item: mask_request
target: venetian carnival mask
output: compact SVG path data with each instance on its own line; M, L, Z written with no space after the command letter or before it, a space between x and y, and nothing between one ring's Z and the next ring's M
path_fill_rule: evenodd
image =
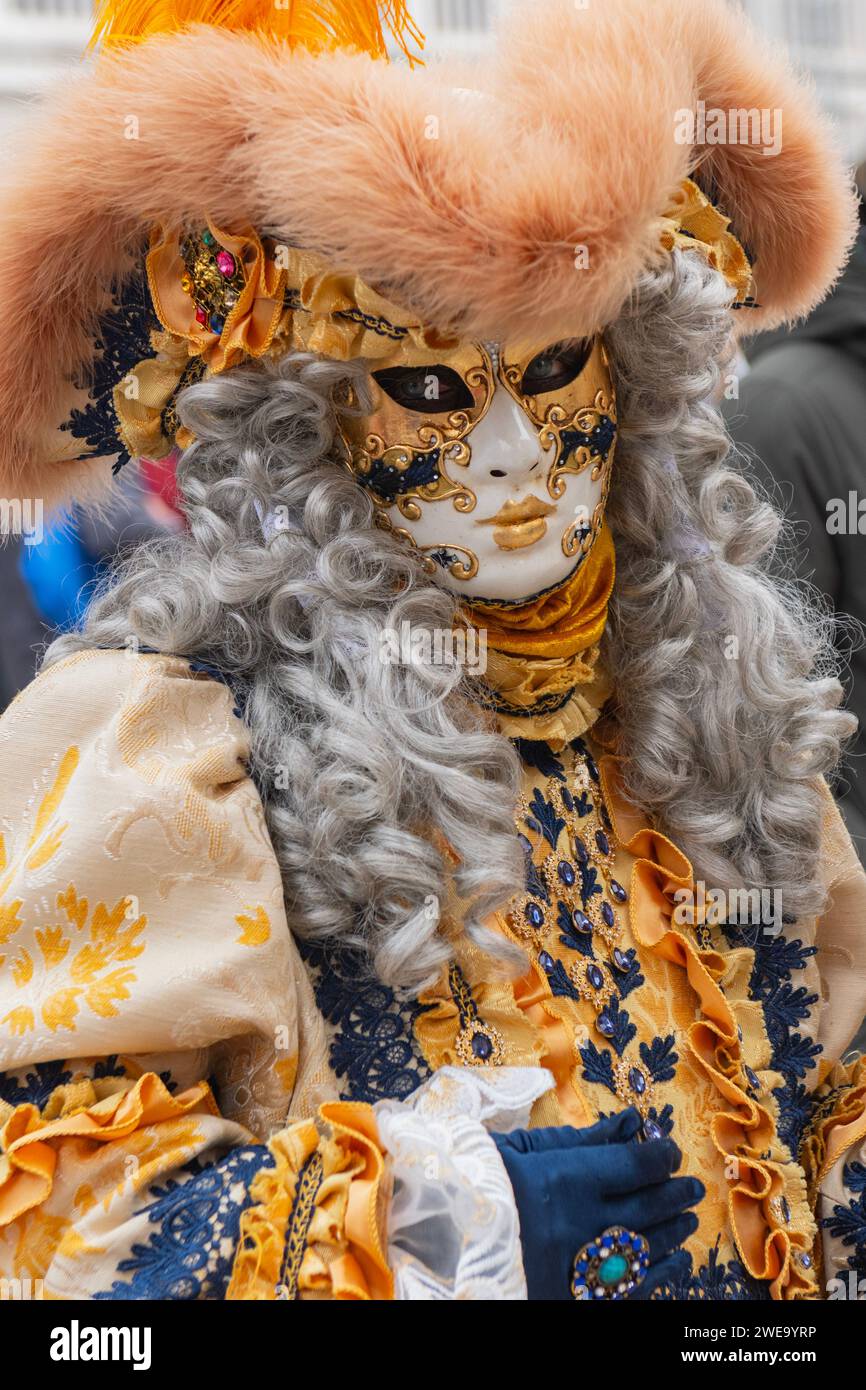
M343 423L353 473L372 497L380 523L417 548L450 589L470 598L520 602L561 584L584 563L600 531L609 485L617 432L614 394L603 342L598 338L542 346L515 343L403 348L390 360L371 364L371 411Z

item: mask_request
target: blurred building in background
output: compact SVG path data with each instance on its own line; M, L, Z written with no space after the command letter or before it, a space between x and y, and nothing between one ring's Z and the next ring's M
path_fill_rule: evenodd
M770 36L785 42L796 62L812 74L823 104L837 121L846 154L853 165L859 163L866 154L866 0L744 0L744 7L757 26Z
M28 99L62 81L68 67L79 60L88 38L92 9L91 0L0 0L0 137L11 128L22 113Z

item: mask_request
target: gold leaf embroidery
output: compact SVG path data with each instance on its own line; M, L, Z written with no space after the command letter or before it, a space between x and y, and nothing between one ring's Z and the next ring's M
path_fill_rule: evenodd
M254 909L248 908L254 915L250 916L243 913L236 915L235 920L243 929L241 936L237 938L238 943L251 947L256 947L264 944L270 939L271 931L270 919L264 907L260 905Z
M53 1032L63 1027L73 1032L75 1028L74 1020L79 1012L77 998L82 993L82 989L67 988L59 990L50 996L43 1005L41 1011L42 1018L46 1026Z

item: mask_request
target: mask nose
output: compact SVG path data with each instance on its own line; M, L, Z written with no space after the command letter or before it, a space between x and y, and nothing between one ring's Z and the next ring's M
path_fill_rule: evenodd
M507 479L516 484L527 485L544 477L543 451L538 431L518 404L504 387L498 386L485 416L467 438L472 451L472 469L477 477L484 473L496 479Z

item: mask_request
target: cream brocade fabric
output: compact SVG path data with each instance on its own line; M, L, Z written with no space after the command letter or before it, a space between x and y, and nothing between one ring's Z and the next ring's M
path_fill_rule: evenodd
M186 1105L109 1143L61 1150L50 1193L40 1207L0 1231L0 1277L45 1279L45 1296L70 1298L107 1288L135 1242L149 1239L147 1216L140 1213L152 1183L191 1162L276 1133L287 1121L311 1116L320 1102L337 1096L328 1064L325 1028L285 920L281 882L258 795L244 768L249 743L226 686L192 674L186 661L121 651L80 654L44 672L11 706L0 723L3 774L0 831L0 1072L26 1080L38 1063L74 1058L67 1070L86 1076L118 1055L130 1074L169 1074L175 1095L215 1077L222 1111L209 1098ZM109 1067L81 1098L67 1094L68 1105L103 1102L120 1086Z
M149 1184L191 1159L275 1134L288 1121L307 1120L339 1089L327 1061L330 1035L286 923L281 884L259 797L244 767L249 743L227 687L171 657L100 651L77 655L43 673L14 703L0 723L3 780L0 873L0 1072L23 1076L38 1063L73 1058L87 1072L89 1059L121 1056L130 1074L167 1071L181 1089L215 1076L222 1110L204 1103L131 1135L119 1152L107 1144L88 1157L87 1177L64 1149L47 1201L0 1232L0 1277L45 1276L51 1297L79 1297L101 1287L148 1225L140 1212ZM862 933L866 922L866 881L837 812L828 795L822 855L833 903L816 934L819 951L801 982L824 1000L812 1013L811 1032L831 1060L844 1050L865 1012ZM678 1100L679 1120L710 1193L702 1213L702 1260L717 1231L726 1230L725 1185L706 1132L710 1088L691 1071ZM658 1027L686 1028L694 1018L694 1000L665 963L656 964L641 1003ZM768 1047L759 1008L745 999L739 1013L757 1066ZM505 1010L525 1036L516 1063L539 1064L543 1048L512 999ZM535 1123L563 1121L553 1092L536 1105ZM843 1154L822 1179L823 1205L840 1189ZM847 1253L829 1241L826 1262L835 1268ZM429 1045L424 1047L433 1068L453 1059ZM111 1079L93 1083L97 1098L111 1094ZM617 876L628 883L629 865L617 859ZM504 993L502 986L490 986L488 1003ZM590 1095L585 1123L598 1112Z

